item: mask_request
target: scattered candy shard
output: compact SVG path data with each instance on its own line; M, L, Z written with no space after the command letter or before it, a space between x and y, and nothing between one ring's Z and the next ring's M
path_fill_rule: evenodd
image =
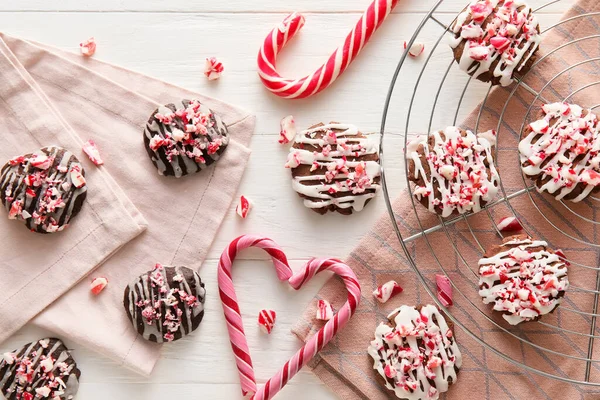
M224 69L223 64L214 57L206 58L205 68L204 73L208 80L215 80L220 78Z
M554 250L554 253L561 258L561 260L566 266L570 266L572 264L567 260L566 256L562 250L563 249L558 249Z
M414 42L408 50L408 55L414 58L415 58L421 55L424 51L424 44L422 43ZM403 46L406 51L407 48L407 43L405 40Z
M500 232L512 232L519 231L523 229L522 225L516 217L504 217L498 222L497 227Z
M87 56L85 57L90 57L95 53L96 49L96 42L94 37L92 37L81 43L80 44L80 48L82 55Z
M316 320L329 321L333 316L333 309L330 303L326 300L318 300L316 315Z
M90 287L92 294L97 295L103 291L108 284L108 280L104 277L97 277L92 280Z
M446 275L436 274L437 296L441 303L446 307L452 306L453 304L452 286L449 279Z
M392 280L380 286L373 292L373 296L381 303L386 303L389 299L402 292L403 289L396 281Z
M84 144L82 148L84 152L93 163L98 166L103 165L104 163L101 157L98 149L94 141L90 139L85 143Z
M236 206L236 213L243 219L247 218L248 215L252 207L252 203L249 199L242 195L240 197Z
M296 135L297 131L294 118L292 115L290 115L283 118L280 122L280 137L278 142L281 144L286 144L293 140Z
M261 310L258 317L258 323L262 331L266 334L270 334L274 327L276 319L276 312L273 310Z

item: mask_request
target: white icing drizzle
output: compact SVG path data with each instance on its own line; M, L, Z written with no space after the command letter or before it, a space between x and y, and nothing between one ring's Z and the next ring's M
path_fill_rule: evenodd
M504 239L501 252L491 257L483 258L479 261L480 287L479 293L482 297L485 304L494 303L493 309L504 313L502 317L512 325L516 325L524 321L533 320L554 310L563 300L557 296L568 288L567 267L558 255L547 250L547 245L546 241L534 240L530 237L518 235Z
M301 165L311 165L311 171L327 172L293 177L293 187L296 192L307 197L304 201L305 206L314 209L324 208L334 205L342 210L352 207L354 211L361 211L369 199L374 198L380 185L374 181L381 175L379 161L362 161L361 158L368 155L377 154L378 148L376 143L368 137L362 137L357 127L353 125L332 123L300 132L295 138L294 145L291 149L285 167L294 169ZM301 147L305 145L312 146L319 150L315 151L295 147ZM333 197L332 193L348 193L340 197Z
M441 211L443 218L451 215L455 210L462 214L470 211L477 212L481 210L483 204L493 199L497 194L499 182L499 176L494 164L492 150L496 143L496 133L492 130L475 135L470 131L463 131L456 127L449 127L442 131L433 132L430 136L420 136L407 144L408 159L414 163L414 173L409 178L416 184L413 194L419 201L424 197L428 199L428 210L435 213ZM428 145L430 137L434 139L433 146ZM428 166L427 173L423 163L426 159ZM424 187L417 183L421 178L424 182Z
M424 399L434 400L439 398L439 394L448 391L450 378L454 384L457 378L457 370L462 366L462 357L454 336L445 319L436 306L432 305L423 306L420 311L410 306L404 305L390 313L389 319L393 326L382 322L375 331L375 338L371 343L368 349L368 354L374 359L374 368L385 379L387 388L393 391L399 399L418 400ZM433 386L430 381L434 382Z
M452 48L456 48L464 41L464 48L459 62L460 68L476 78L485 72L490 71L494 77L499 78L501 86L509 86L513 80L513 73L521 70L539 46L541 39L538 29L538 20L527 3L521 0L474 0L458 17L451 29L456 36L452 39L450 44ZM496 60L497 64L493 70L489 69Z
M600 185L600 145L598 117L590 111L584 111L580 106L564 103L543 104L542 109L544 116L540 119L531 123L529 127L531 131L519 144L519 149L523 173L540 183L536 185L538 192L547 192L554 195L558 200L566 198L574 202L578 202L584 199L595 189ZM584 186L581 193L568 196L580 185Z

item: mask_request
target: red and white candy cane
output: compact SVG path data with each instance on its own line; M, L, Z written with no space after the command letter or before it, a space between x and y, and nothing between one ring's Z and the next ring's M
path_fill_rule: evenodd
M308 262L303 270L293 275L286 258L281 248L271 240L257 236L246 235L234 240L223 253L219 261L218 274L219 289L230 336L231 345L236 358L236 362L239 371L243 396L251 395L253 400L269 400L283 388L287 382L329 342L339 330L345 326L354 313L360 301L361 290L357 279L351 268L339 260L333 259L313 259ZM241 315L231 276L232 263L239 250L253 246L262 248L271 255L280 280L287 280L294 289L298 290L318 273L325 271L331 271L341 277L345 284L348 292L348 300L336 314L270 379L261 387L257 389L251 358L243 328Z
M354 59L397 4L399 0L375 0L367 9L345 40L321 67L311 74L303 78L297 79L285 79L276 71L276 59L279 53L304 25L306 19L299 13L295 12L287 16L281 24L272 30L265 40L258 54L258 63L259 75L264 85L272 92L281 97L293 99L306 98L323 90L333 83L346 69Z

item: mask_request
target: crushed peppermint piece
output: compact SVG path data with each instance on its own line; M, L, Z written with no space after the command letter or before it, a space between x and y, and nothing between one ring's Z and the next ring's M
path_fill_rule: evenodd
M512 232L519 231L523 229L522 225L516 217L502 217L497 224L497 227L500 232Z
M97 295L101 293L105 288L108 284L108 282L107 278L103 277L97 277L92 280L90 287L92 294Z
M264 309L260 311L258 318L258 324L261 330L266 334L270 334L274 327L276 319L276 312L273 310L266 310Z
M408 55L414 58L415 58L421 55L424 51L425 47L423 43L415 42L414 42L408 50ZM403 46L406 51L407 48L407 43L405 40Z
M86 56L87 57L91 57L96 51L96 42L94 37L92 37L79 44L82 55Z
M381 303L386 303L390 299L396 295L402 293L403 289L396 281L392 280L381 285L373 292L373 296Z
M437 296L441 303L446 307L453 306L452 286L450 280L446 275L436 274L436 278Z
M224 70L223 64L214 57L206 58L205 68L204 73L208 80L215 80L221 77L222 73Z
M296 135L297 131L294 118L292 115L289 115L280 120L280 137L278 141L281 144L286 144L292 141Z
M326 300L322 300L320 299L317 303L316 319L319 320L325 321L329 321L333 316L333 309L330 303Z
M250 200L246 197L242 195L240 197L236 206L236 212L242 219L246 219L252 207L252 204Z
M91 139L84 143L84 144L82 148L84 152L93 163L98 166L103 165L104 163L101 157L98 149L96 143L92 140Z
M78 165L73 165L70 172L72 185L73 184L78 189L86 185L86 181L83 175L81 167Z
M43 340L39 340L38 342L43 349L44 349L48 348L50 341L50 339L41 339Z

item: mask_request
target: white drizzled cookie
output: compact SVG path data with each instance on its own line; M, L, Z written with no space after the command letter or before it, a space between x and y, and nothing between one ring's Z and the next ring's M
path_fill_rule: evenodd
M69 151L59 147L45 147L38 151L11 159L5 164L0 172L0 198L8 214L8 218L23 221L29 230L40 233L51 233L63 230L80 211L87 194L87 187L85 179L85 172L78 159Z
M79 380L81 373L70 353L60 340L52 338L48 338L27 344L20 349L13 352L3 354L0 358L0 391L7 400L35 400L40 399L63 400L73 400L79 388Z
M537 50L541 41L540 30L537 18L533 13L531 8L523 0L474 0L457 18L450 30L456 35L451 41L451 46L461 69L481 81L506 86L510 85L515 77L523 76L530 68L534 61L534 54Z
M169 104L160 107L151 115L144 129L144 143L149 156L161 175L180 177L189 174L197 172L217 161L227 146L229 140L227 127L218 115L197 100L183 100L175 104Z
M292 169L293 188L304 200L305 206L320 214L324 214L328 211L336 211L342 214L350 214L354 211L361 211L364 207L376 194L380 187L380 168L377 144L370 138L360 133L356 126L347 124L331 123L317 125L296 135L285 166Z
M374 368L385 381L385 387L394 392L397 398L411 400L433 400L438 399L440 393L448 391L449 385L456 382L458 371L462 363L462 357L454 336L452 329L436 306L428 305L417 307L403 305L388 316L389 322L380 324L375 331L375 338L371 343L368 349L368 354L374 359Z
M563 199L579 202L591 194L597 192L600 187L600 143L598 118L595 114L576 105L564 103L543 104L541 118L527 126L519 146L522 171L534 181L539 192L547 192L559 200Z
M494 246L487 250L484 256L479 262L479 292L485 304L494 303L493 309L503 313L503 318L513 326L525 321L537 320L542 316L551 312L560 304L569 284L567 276L567 267L555 252L548 249L546 241L534 240L526 235L517 235L503 239L502 245Z
M139 334L149 341L160 343L178 340L194 331L199 326L204 314L205 290L204 285L196 272L186 267L165 267L157 263L154 269L142 275L125 289L124 298L124 306L130 320Z
M470 131L466 131L456 127L449 127L444 130L434 132L428 136L420 136L407 144L407 151L409 179L415 183L413 194L430 211L446 217L454 213L479 212L486 203L494 199L498 191L499 181L499 176L494 163L494 149L496 142L496 134L493 130L476 135Z

